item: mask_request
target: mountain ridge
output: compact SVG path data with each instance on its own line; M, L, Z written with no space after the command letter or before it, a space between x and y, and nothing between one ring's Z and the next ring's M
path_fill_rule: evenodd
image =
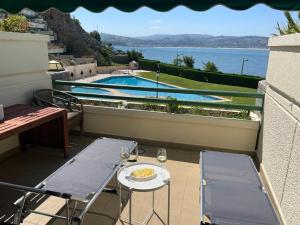
M257 48L266 49L267 47L268 37L252 35L244 36L226 36L224 35L216 36L204 34L179 34L175 35L165 34L158 34L146 36L134 37L129 37L105 33L101 33L101 37L104 42L108 42L115 46L140 47L203 47L226 48Z

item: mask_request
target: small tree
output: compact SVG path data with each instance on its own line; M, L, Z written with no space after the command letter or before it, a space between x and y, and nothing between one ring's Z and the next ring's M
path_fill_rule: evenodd
M203 63L203 70L209 72L219 72L218 68L217 67L214 63L215 62L209 61L205 62L207 63Z
M100 42L101 42L101 37L99 32L95 30L89 33L91 37Z
M5 20L0 21L0 31L13 32L19 32L24 33L28 31L28 22L26 18L26 17L18 15L11 15L4 19Z
M195 59L191 56L183 56L183 61L186 67L190 68L194 68Z
M74 16L71 18L74 23L80 26L81 24L79 19L78 19Z
M138 51L134 50L130 50L132 51L127 51L127 54L129 61L133 61L133 60L137 61L142 58L144 58L142 53Z
M178 57L177 57L173 60L173 64L176 66L183 66L184 61L183 60L182 58Z

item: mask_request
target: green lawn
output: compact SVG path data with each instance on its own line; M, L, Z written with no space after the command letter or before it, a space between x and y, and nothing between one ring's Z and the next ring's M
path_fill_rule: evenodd
M162 82L178 86L185 88L193 89L212 90L236 91L245 92L256 92L256 89L235 86L216 84L208 83L204 82L200 82L180 77L167 74L161 73L159 79L160 82ZM231 102L233 103L246 104L252 104L256 103L254 98L234 97L226 97L224 98L228 98L232 100ZM140 75L145 78L151 79L156 81L156 73L154 72L141 72Z

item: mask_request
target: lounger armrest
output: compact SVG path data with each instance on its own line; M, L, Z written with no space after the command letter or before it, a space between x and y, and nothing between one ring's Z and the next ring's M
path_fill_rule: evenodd
M63 198L68 199L72 198L71 197L71 195L66 193L62 193L53 191L46 190L38 188L36 188L20 185L9 183L4 182L0 182L0 187L9 188L7 189L12 189L23 192L29 192L42 194L54 196Z

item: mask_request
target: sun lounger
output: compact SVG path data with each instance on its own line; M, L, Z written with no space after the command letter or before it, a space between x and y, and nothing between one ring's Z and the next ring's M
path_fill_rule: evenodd
M228 225L238 224L239 225L280 225L279 221L272 206L267 193L259 178L258 174L251 158L247 155L227 153L207 151L203 151L200 155L201 181L201 224Z
M34 188L21 186L0 182L0 186L22 191L26 192L26 196L18 200L15 204L18 209L15 218L14 224L19 224L25 212L40 214L49 216L55 218L67 220L67 224L74 222L81 224L87 211L107 185L119 169L122 163L120 156L120 151L122 146L126 146L133 152L135 149L137 157L137 143L133 141L106 138L102 138L95 141L74 157ZM26 198L35 193L42 194L64 198L66 202L65 208L66 212L66 216L55 215L51 215L24 208ZM78 202L80 202L84 205L82 208L78 208Z

